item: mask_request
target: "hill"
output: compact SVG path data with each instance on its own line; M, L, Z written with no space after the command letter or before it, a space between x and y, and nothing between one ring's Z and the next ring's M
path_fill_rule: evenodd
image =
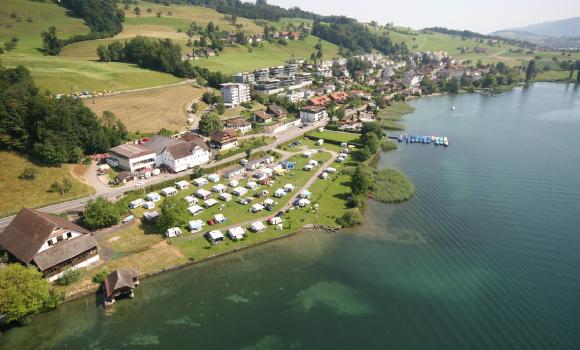
M51 2L39 2L27 0L3 0L0 4L0 42L5 42L16 36L19 40L16 49L0 56L3 65L9 67L24 65L29 68L38 87L57 93L68 93L83 90L95 91L136 89L174 83L181 80L171 75L139 68L135 65L123 63L101 63L96 60L96 48L100 45L118 39L129 39L138 35L172 39L186 49L187 38L184 32L192 21L204 26L211 21L225 30L235 30L234 26L226 20L224 15L212 9L194 6L173 4L169 6L148 2L138 2L142 13L139 17L130 9L125 11L126 18L122 32L112 39L94 40L74 43L65 47L59 56L47 56L42 53L42 42L40 34L51 25L56 25L58 36L64 39L75 34L86 34L90 31L81 19L70 17L65 9ZM306 41L290 41L287 45L265 44L263 48L253 48L251 53L246 47L226 48L221 55L202 60L194 61L194 64L228 73L280 64L291 57L306 58L310 56L318 39L311 35ZM248 34L258 33L262 31L262 27L245 18L237 18L236 23ZM329 59L337 55L338 49L336 45L323 41L324 57ZM298 19L283 19L269 23L281 29L292 23L298 23Z
M510 35L524 35L540 37L550 37L554 38L569 37L580 37L580 16L566 19L539 23L522 27L503 30L493 33L498 35L513 33Z

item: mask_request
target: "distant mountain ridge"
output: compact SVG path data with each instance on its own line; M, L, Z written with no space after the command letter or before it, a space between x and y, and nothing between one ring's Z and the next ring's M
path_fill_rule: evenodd
M515 35L520 35L546 37L554 38L571 37L580 37L580 17L569 18L561 20L545 22L522 27L502 30L494 32L493 35L504 35L508 34Z

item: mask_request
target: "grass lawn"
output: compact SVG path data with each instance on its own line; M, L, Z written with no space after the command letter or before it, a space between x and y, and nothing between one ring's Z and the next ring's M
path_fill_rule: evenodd
M156 132L163 128L175 131L180 131L186 129L187 116L186 109L187 104L193 101L199 101L204 90L187 85L181 85L126 94L84 100L85 104L98 115L107 110L115 113L130 131L152 132Z
M4 151L0 153L0 186L3 199L0 205L0 216L4 216L16 213L23 207L32 207L34 208L87 196L93 194L94 190L90 187L78 181L71 173L72 165L65 164L60 167L53 167L36 164L14 153ZM53 181L62 181L63 177L71 180L72 184L71 190L63 196L57 193L51 193L47 191ZM32 166L38 170L37 178L31 181L21 180L18 178L21 174L26 166Z
M306 40L289 41L286 46L264 42L264 48L252 48L251 53L247 47L227 48L217 56L195 60L192 64L215 71L221 71L227 74L232 74L281 64L291 58L309 58L319 38L310 35ZM324 40L322 44L324 55L324 59L331 59L337 56L339 47Z
M305 135L319 139L320 139L342 143L344 142L349 143L358 143L360 138L360 134L345 132L339 131L325 130L321 132L317 131L311 131Z

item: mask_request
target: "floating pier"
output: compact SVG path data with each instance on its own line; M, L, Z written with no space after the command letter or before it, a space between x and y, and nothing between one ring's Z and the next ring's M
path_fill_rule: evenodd
M432 143L437 146L441 145L445 147L449 146L449 141L448 137L444 136L436 136L416 135L412 135L402 134L397 137L395 136L389 136L389 138L396 139L401 143L404 142L408 144L420 143L421 144L430 144Z

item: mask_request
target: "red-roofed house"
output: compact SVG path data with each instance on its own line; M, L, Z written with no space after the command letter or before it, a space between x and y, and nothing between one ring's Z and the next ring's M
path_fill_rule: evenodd
M340 91L339 92L335 92L330 95L330 98L335 102L343 102L347 100L348 99L348 95L346 92Z
M316 96L318 97L314 97L309 100L309 103L314 106L324 106L328 105L331 101L331 100L329 97L325 96Z

